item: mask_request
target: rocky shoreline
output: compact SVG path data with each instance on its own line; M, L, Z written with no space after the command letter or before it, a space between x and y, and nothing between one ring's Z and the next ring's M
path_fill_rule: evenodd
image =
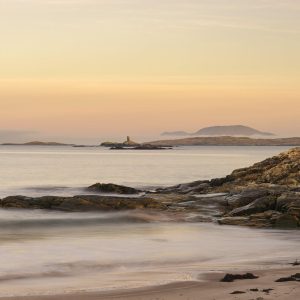
M67 211L104 211L131 210L135 209L161 211L184 215L184 220L191 222L216 222L223 225L237 225L261 228L289 228L300 229L300 148L295 148L255 164L248 168L236 170L226 177L204 181L199 181L156 190L155 192L137 190L133 188L110 184L96 184L87 188L88 192L105 193L105 195L79 195L71 197L48 196L40 197L10 196L0 200L0 208L37 209L45 209Z

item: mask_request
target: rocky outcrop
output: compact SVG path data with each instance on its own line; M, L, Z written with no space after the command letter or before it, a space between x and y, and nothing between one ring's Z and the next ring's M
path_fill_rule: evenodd
M107 184L101 183L97 183L92 185L87 188L88 191L103 193L107 193L122 194L128 195L133 194L137 194L141 192L141 191L134 188L120 185L112 184L111 183Z
M217 221L221 224L232 225L239 225L259 227L300 228L300 148L295 148L283 153L255 164L250 167L236 170L226 177L203 181L199 181L157 190L161 193L176 193L186 195L193 195L217 193L227 193L223 198L223 207L225 211L224 215ZM212 196L211 201L216 201Z
M190 183L178 185L164 189L160 189L157 191L166 193L175 191L179 193L197 193L220 192L224 192L241 191L248 187L252 187L257 189L273 187L273 190L282 188L282 190L294 187L300 187L300 148L298 147L253 165L253 166L236 170L226 177L203 181L198 181Z
M245 190L241 193L239 193L225 197L225 201L227 201L227 212L218 220L220 224L231 225L240 225L258 227L292 228L300 228L300 192L291 190L280 192L276 189L274 190L270 187L269 189L265 189L257 192L257 196L261 196L262 193L268 193L267 195L254 199L248 204L239 206L236 202L243 200L243 194L251 193L253 196L256 192L255 190ZM247 203L248 201L243 202Z

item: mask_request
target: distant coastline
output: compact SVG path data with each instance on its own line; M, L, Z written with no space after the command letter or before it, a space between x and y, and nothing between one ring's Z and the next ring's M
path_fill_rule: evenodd
M150 141L151 142L137 143L133 142L128 144L128 142L119 143L117 142L104 142L100 144L96 145L70 144L68 143L52 142L35 141L23 143L4 143L0 144L0 146L59 146L82 147L107 147L111 148L118 147L126 149L129 148L133 150L138 149L149 150L153 149L168 148L179 146L292 146L300 146L300 137L280 138L256 138L244 137L222 136L215 136L213 137L193 137L174 139L169 139Z
M196 137L176 139L160 140L150 142L147 144L163 146L167 145L175 147L176 146L300 146L300 137L283 138L267 139L257 139L246 137L219 136L215 137Z
M75 146L75 144L68 144L56 142L49 142L35 141L31 141L33 142L19 143L3 143L0 145L5 146Z

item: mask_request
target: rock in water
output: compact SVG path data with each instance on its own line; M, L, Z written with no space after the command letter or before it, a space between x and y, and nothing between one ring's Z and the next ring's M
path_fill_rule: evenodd
M47 196L34 198L21 196L12 196L5 198L0 201L0 208L7 208L30 209L44 209L75 212L86 211L116 211L138 209L145 209L166 210L166 205L148 197L127 197L111 196L89 195L79 195L71 197Z
M93 185L92 185L87 188L87 190L101 193L105 193L124 194L137 194L141 192L141 191L134 188L120 185L112 184L97 183Z
M255 274L249 273L245 273L247 274L241 274L243 275L237 274L226 274L222 280L220 281L223 282L232 282L236 280L241 280L252 279L256 279L260 277L253 275Z
M244 294L247 292L241 291L235 291L229 294L235 295L238 294Z
M279 278L279 279L274 282L284 282L295 281L299 281L300 283L300 273L297 273L288 277Z

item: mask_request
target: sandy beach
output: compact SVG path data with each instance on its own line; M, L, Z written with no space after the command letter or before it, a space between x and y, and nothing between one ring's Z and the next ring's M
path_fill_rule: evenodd
M252 272L260 278L251 280L237 280L233 282L220 282L224 275L223 273L206 275L201 276L199 281L173 283L171 284L138 289L122 290L98 293L83 293L63 295L16 297L8 297L0 298L2 300L93 300L117 299L140 300L215 300L219 299L226 300L251 300L274 299L287 300L300 298L300 281L282 282L275 282L278 278L287 277L300 272L300 267L291 267L283 269L274 269L263 271L254 271ZM234 292L245 292L241 293L231 294Z

